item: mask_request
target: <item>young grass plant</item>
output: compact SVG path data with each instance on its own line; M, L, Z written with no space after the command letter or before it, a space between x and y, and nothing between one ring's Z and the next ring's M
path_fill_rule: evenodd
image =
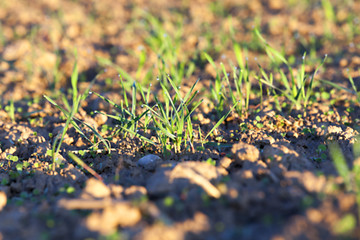
M274 65L274 67L280 75L280 82L286 89L281 89L275 86L273 77L274 73L267 74L265 70L258 64L260 71L261 75L257 77L260 84L262 83L272 88L273 89L272 93L277 96L275 89L282 94L292 102L291 110L294 105L298 109L302 108L300 107L306 108L309 103L309 99L313 94L313 88L315 76L320 68L324 63L328 55L326 55L319 66L315 70L309 77L305 72L305 66L306 52L302 58L302 63L296 77L293 70L286 58L279 52L270 46L260 33L258 29L255 29L254 31L257 37L263 42L265 50ZM285 64L289 72L289 76L282 70L280 64Z
M237 112L240 116L248 113L249 103L251 90L250 73L247 60L244 64L242 50L238 44L234 43L233 47L238 64L239 68L236 67L231 64L233 69L233 74L232 74L235 87L234 91L229 77L231 75L226 72L225 65L221 62L219 70L211 56L204 52L204 56L216 71L216 75L214 83L210 84L211 99L215 101L215 107L217 112L219 116L222 116L226 103L228 103L228 96L230 96L231 101ZM225 87L226 83L228 87L228 92ZM223 74L223 77L220 75Z
M236 90L237 95L240 102L239 106L237 106L237 110L239 114L240 115L241 115L245 112L246 113L248 112L250 95L251 91L250 73L250 72L247 60L244 65L243 56L243 52L239 45L240 44L234 43L233 46L234 51L239 67L239 75L237 75L237 73L234 68L234 79ZM242 91L244 82L246 92L244 95L243 89ZM233 99L233 105L237 104L236 103Z
M123 134L125 138L128 132L131 137L137 137L146 142L154 145L155 143L149 139L139 134L138 133L138 129L140 124L140 120L144 117L145 118L144 131L146 132L149 123L149 119L148 114L150 110L145 111L139 115L137 115L137 110L138 106L136 98L137 90L139 88L145 102L148 103L149 97L150 89L147 90L147 94L145 95L144 91L140 85L133 82L132 88L131 105L127 98L127 93L125 87L123 85L123 99L119 105L107 98L93 91L94 94L111 105L117 109L117 115L102 113L104 112L98 112L104 115L115 120L117 124L114 132L112 135L116 135Z
M75 63L72 74L71 78L72 90L72 103L71 107L69 103L64 96L63 99L63 104L65 105L66 109L59 105L49 97L45 95L44 96L46 99L63 113L66 119L65 125L63 128L61 135L57 135L54 140L52 149L51 154L53 161L53 171L54 171L59 158L58 157L65 135L71 124L76 130L76 131L80 133L82 137L94 145L91 147L95 148L99 143L93 142L85 135L81 129L76 121L81 122L80 120L75 117L75 115L78 111L81 101L86 98L88 92L91 86L91 83L89 87L85 92L85 95L78 93L77 85L78 79L78 70L77 63ZM96 130L96 129L86 123L82 122L82 124L86 125L94 134L105 146L110 154L110 145L107 140L102 137Z
M152 107L145 105L147 109L151 111L152 121L156 130L157 137L162 146L165 153L174 148L175 153L179 153L182 149L182 145L186 149L188 143L193 148L193 142L194 138L193 133L193 128L191 119L191 115L197 107L201 104L202 100L196 103L190 109L190 105L199 91L193 91L198 81L198 79L194 84L184 98L182 98L178 88L170 77L166 78L175 93L174 97L171 96L165 84L160 82L164 99L164 104L154 95L156 105Z
M224 79L226 80L229 89L227 94L225 95L230 95L231 100L233 106L236 106L236 110L239 115L240 116L249 114L248 113L249 104L251 89L251 83L249 77L250 73L249 71L247 61L245 67L240 64L239 63L240 67L239 74L236 67L233 67L233 77L235 88L235 94L234 92L231 85L229 77L229 75L226 71L224 64L220 64L224 75Z
M218 69L214 61L210 55L204 52L203 55L215 70L216 71L216 75L214 83L210 83L211 100L215 101L215 108L219 116L223 111L224 109L224 105L226 98L224 91L225 86L224 88L223 80L221 77L221 70Z

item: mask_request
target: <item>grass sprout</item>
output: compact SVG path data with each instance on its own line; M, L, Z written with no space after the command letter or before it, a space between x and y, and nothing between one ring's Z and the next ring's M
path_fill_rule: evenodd
M183 144L186 149L188 143L192 146L194 138L193 129L191 118L191 115L197 107L201 104L202 100L196 102L190 109L190 105L198 92L193 90L199 80L194 83L189 92L182 98L178 88L169 76L167 80L175 94L174 96L171 96L165 84L161 83L160 82L164 99L164 104L159 100L157 96L154 96L156 104L152 107L146 104L145 105L147 109L151 111L152 121L156 130L157 137L163 148L163 152L167 152L174 148L175 153L179 153L181 151Z
M212 57L208 54L204 52L203 54L206 59L216 71L216 75L214 83L210 83L211 100L215 101L215 108L218 114L222 113L224 109L224 105L226 98L224 90L224 86L223 81L220 74L221 74L221 70L217 68L217 67Z
M262 83L272 88L273 89L272 93L276 96L278 95L275 90L279 91L283 95L293 103L291 104L297 108L295 109L300 109L301 107L306 108L309 102L310 97L314 94L313 92L313 88L315 76L326 60L327 56L326 54L321 63L309 77L305 71L306 62L305 64L306 56L305 52L302 58L302 63L295 76L293 69L290 65L286 58L281 53L270 46L260 33L258 29L253 30L258 37L263 43L265 50L272 62L275 66L276 73L280 73L280 84L285 88L280 88L275 85L273 76L276 74L270 73L269 74L260 66L262 65L258 64L260 71L260 76L256 76L260 83ZM288 75L280 68L280 64L285 64L289 73Z
M239 44L235 43L234 42L233 47L239 68L234 66L232 66L233 71L232 75L233 79L233 83L230 78L230 73L226 72L225 64L220 63L220 68L217 67L214 61L210 55L206 53L203 53L204 56L211 65L216 71L216 76L214 82L210 84L210 99L215 101L215 108L218 114L218 116L222 116L225 108L231 106L229 105L235 106L236 111L240 116L248 113L251 90L250 73L248 62L243 60L243 53L241 48ZM232 104L229 104L229 99L231 100ZM228 91L227 89L225 86L228 86Z
M95 139L98 138L102 142L110 153L110 145L107 140L100 135L95 128L81 121L75 117L76 113L77 113L80 106L81 101L86 98L87 95L91 86L91 83L89 87L85 92L85 94L79 94L77 89L78 75L78 68L77 61L74 65L73 70L71 77L72 93L72 106L63 95L63 98L62 98L65 108L62 107L49 97L44 95L45 99L47 100L57 108L63 113L66 119L65 126L64 126L61 134L56 136L52 146L51 156L53 160L53 171L55 170L55 166L58 160L58 155L60 151L65 135L71 124L76 130L76 131L80 133L82 137L88 141L93 144L92 148L96 148L99 142L92 142L83 132L77 122L79 122L86 126L94 133ZM94 81L96 77L92 80Z
M137 103L136 99L137 87L135 82L132 86L132 101L130 105L127 99L126 91L123 85L123 99L119 105L107 98L93 91L94 94L111 105L117 109L117 114L115 115L101 112L97 112L99 113L115 120L116 120L116 128L113 134L114 135L124 134L125 138L128 132L132 137L137 137L144 141L149 143L155 145L155 143L149 139L137 133L138 127L141 119L147 116L147 113L151 110L145 110L141 115L136 115ZM146 99L148 100L149 96L148 93ZM145 122L147 123L149 122L146 118ZM144 94L143 90L140 91ZM146 127L147 129L147 124Z

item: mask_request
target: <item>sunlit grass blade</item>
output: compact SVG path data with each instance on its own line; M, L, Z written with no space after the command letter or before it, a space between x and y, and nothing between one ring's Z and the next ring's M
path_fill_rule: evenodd
M340 90L343 90L349 93L354 94L355 94L354 91L345 87L341 86L340 85L330 81L324 79L320 79L320 81L325 83Z
M161 120L169 126L170 126L170 123L168 117L168 113L164 108L163 104L160 102L156 96L154 96L157 106L160 111L162 117ZM158 114L157 115L158 117Z
M179 99L181 99L181 96L177 86L175 84L172 79L168 76L167 78L172 87L176 93L176 97Z
M174 111L176 110L176 107L168 91L164 85L162 83L161 85L166 97L167 97L167 99L172 107L173 111L174 112L175 112L176 118L177 120L181 120L180 119L178 111ZM177 94L179 94L178 91ZM170 82L172 82L171 80Z
M82 123L89 128L101 141L107 149L109 154L111 153L111 146L108 140L104 138L97 132L95 128L84 122Z
M210 134L224 121L236 106L239 102L238 102L234 105L233 105L231 109L219 120L209 132L205 137L204 139L207 139Z
M282 62L288 65L288 62L282 54L270 46L257 28L254 29L255 34L265 45L265 50L268 56L275 62L276 62L274 56Z
M207 60L212 66L215 70L217 69L215 63L210 55L205 52L203 54Z
M164 123L166 123L166 125L170 126L170 123L167 118L166 115L162 114L160 114L156 111L154 110L155 106L153 107L147 106L149 105L143 105L147 108L149 109L147 110L150 110L154 118L155 117L157 118ZM160 111L162 112L161 109Z
M358 90L350 73L349 74L349 80L351 84L355 94L357 96L357 100L360 104L360 91L358 91Z
M91 92L103 100L115 107L121 111L124 109L119 105L107 98L95 92Z
M335 12L331 3L329 0L321 0L322 5L325 13L326 18L329 22L334 23L336 19L336 17Z
M203 101L203 99L202 99L194 105L191 111L189 111L185 117L185 120L187 120L191 115L198 107Z
M134 117L136 113L136 91L137 93L136 88L137 90L136 86L136 82L134 82L132 86L132 105L131 112Z
M78 165L86 170L96 178L100 181L103 181L103 178L90 167L83 161L73 153L69 152L68 154L71 159L75 161Z
M185 96L183 100L185 102L185 106L186 105L191 102L193 98L198 92L199 91L195 91L193 94L193 91L198 82L199 82L200 78L198 78L194 84L192 86ZM191 94L191 98L190 96Z
M239 45L240 44L234 43L233 46L234 52L236 57L237 63L238 61L239 66L241 69L245 69L245 67L243 57L242 51Z
M338 143L333 142L329 144L329 149L330 155L334 163L335 167L339 174L343 179L346 187L349 192L352 188L351 183L351 174L345 158L340 147Z
M71 81L73 94L73 107L75 104L75 102L78 96L77 84L78 82L78 68L77 61L75 61L75 62L72 73L71 77ZM75 51L75 58L77 57L77 53Z
M163 127L162 124L155 120L156 121L154 121L156 125L164 135L165 135L173 140L175 140L176 136L168 131L168 130ZM169 126L167 126L170 130L171 128L170 124Z

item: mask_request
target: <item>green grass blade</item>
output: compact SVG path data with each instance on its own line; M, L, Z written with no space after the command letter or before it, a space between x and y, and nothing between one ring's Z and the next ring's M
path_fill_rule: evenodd
M111 147L108 142L109 141L105 139L96 131L97 130L88 124L84 122L82 123L85 125L98 137L108 150L109 155L111 152Z
M73 105L75 105L75 102L77 98L78 94L77 86L78 80L78 67L77 62L76 60L73 68L73 71L71 77L71 81L73 93Z
M131 112L133 116L135 116L136 112L135 113L136 109L136 82L134 82L132 86L132 107Z
M189 96L190 98L191 99L192 99L190 96L193 92L194 89L198 82L199 82L200 78L198 78L194 84L192 86L185 96L183 100L184 101L186 105L190 102L192 101L190 100L188 102ZM195 92L193 95L193 97L195 93L195 95L198 93L196 90Z
M239 102L238 102L234 105L233 105L231 109L218 121L210 131L205 137L204 139L207 139L210 134L224 121L236 106Z
M122 112L123 110L122 106L119 105L109 99L108 99L101 95L95 92L91 92L103 100L107 102L111 105L115 107Z
M339 143L330 143L329 145L329 149L330 155L334 163L334 165L339 174L343 179L346 187L348 191L350 191L352 187L351 186L351 180L350 175L351 177L350 171L345 158L339 145L337 144Z
M212 66L216 71L217 68L214 61L213 61L212 57L205 52L203 54L207 60Z
M351 90L347 88L341 86L333 82L327 80L321 79L320 80L320 81L325 83L336 88L340 90L343 90L349 93L353 94L355 93Z
M191 117L191 115L198 107L203 101L203 99L202 99L197 103L195 105L190 112L189 111L185 117L185 121L190 115Z
M336 17L336 16L332 5L330 1L331 0L321 0L321 1L325 14L327 20L333 23L334 21L335 23Z
M49 97L45 95L44 96L46 99L47 100L62 112L63 112L63 113L67 118L70 114L71 113L60 106Z
M76 162L79 166L85 169L96 178L101 181L103 181L103 178L98 174L90 167L78 157L74 154L74 153L70 152L68 154L70 158Z
M173 140L175 140L176 136L168 131L168 130L163 127L162 124L158 123L160 122L154 121L156 125L164 135L165 135Z
M233 47L236 58L239 65L240 69L245 69L245 65L244 64L242 51L239 45L240 44L234 43Z

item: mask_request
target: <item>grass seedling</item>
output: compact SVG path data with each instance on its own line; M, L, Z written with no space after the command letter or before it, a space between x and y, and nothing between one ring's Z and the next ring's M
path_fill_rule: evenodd
M233 76L235 88L235 95L229 79L229 74L226 72L225 67L222 63L220 64L224 75L224 79L226 80L229 89L228 94L230 97L233 106L236 105L236 110L239 115L248 114L249 101L250 97L251 87L251 83L249 79L249 71L247 62L246 61L246 66L244 68L240 67L239 75L237 72L237 68L233 66ZM245 93L243 90L245 86Z
M239 75L237 75L237 73L234 68L234 74L233 74L236 90L237 95L240 102L239 106L237 106L237 110L240 116L241 115L245 112L248 113L250 95L251 91L250 73L247 60L244 65L242 49L240 48L239 44L235 43L234 42L233 47L235 54L239 67ZM243 88L243 84L244 82L246 94L244 99L244 94L242 90ZM237 104L236 103L233 99L233 105Z
M211 100L215 101L215 108L218 114L220 116L224 109L224 103L226 98L224 92L224 85L222 79L220 75L220 70L218 70L214 61L210 55L206 53L203 53L204 56L211 65L215 70L216 72L216 76L214 82L215 83L210 83ZM226 73L225 71L225 75L227 75Z
M139 87L139 90L143 100L143 104L142 104L141 107L145 106L143 105L144 103L145 105L149 105L150 103L150 98L151 88L152 84L149 84L149 86L146 92L146 94L142 87ZM150 124L151 118L151 112L147 112L145 115L143 126L144 132L147 132L149 124Z
M307 107L310 98L313 94L313 90L314 80L316 74L320 68L324 63L328 55L326 55L319 66L315 70L309 77L305 72L305 66L306 52L302 58L302 63L299 70L297 75L295 76L294 72L288 61L286 59L282 54L270 46L260 33L258 29L253 30L260 40L264 43L264 47L267 54L271 60L275 67L274 67L280 75L280 82L286 89L281 89L275 86L272 72L268 75L264 69L258 64L261 74L261 75L257 77L261 83L263 83L275 90L281 92L286 98L292 102L291 110L294 105L298 109ZM284 64L287 68L289 73L289 78L285 72L281 69L280 64ZM274 96L277 96L276 92L273 91Z
M213 127L208 133L205 137L204 140L205 140L211 135L214 130L220 126L220 124L222 124L229 115L240 102L241 101L239 101L235 103L227 113L220 118L220 119Z
M235 90L233 90L232 85L229 78L230 74L226 72L224 64L220 62L220 69L218 69L213 59L209 54L205 53L203 55L206 59L216 71L216 75L214 83L210 84L211 99L215 102L215 108L218 114L218 116L222 116L225 106L228 101L228 97L229 95L232 102L232 105L236 105L236 110L239 115L247 114L248 110L251 90L250 73L247 60L244 63L243 55L243 51L238 43L234 42L233 47L239 68L232 66L233 74L232 74L235 87ZM225 82L229 88L227 93L225 86ZM224 75L221 78L221 72ZM238 103L240 100L240 104Z
M66 108L66 109L59 105L49 97L45 95L44 96L46 99L63 113L66 119L65 125L63 128L61 135L57 135L54 140L52 149L51 154L53 161L53 171L55 170L55 166L58 162L58 155L65 136L67 131L71 124L85 139L92 143L94 148L98 143L93 142L83 133L78 124L75 120L81 122L79 119L75 118L75 114L77 113L80 106L80 102L85 99L89 91L91 84L90 84L89 88L85 91L85 95L78 93L77 85L78 79L78 70L77 63L75 63L72 74L71 78L72 90L72 103L71 107L69 103L64 96L63 98L63 102ZM100 139L108 150L110 153L110 144L97 132L95 128L85 123L81 123L91 129L91 130L98 139Z
M175 97L171 96L166 86L160 82L164 99L164 104L154 95L156 105L152 107L145 105L152 115L152 121L154 125L158 139L162 146L165 153L174 148L176 154L181 151L182 145L186 148L188 142L192 142L194 138L191 117L191 115L196 108L201 104L202 100L195 103L195 105L190 108L191 103L199 91L193 91L196 84L198 83L198 79L194 84L184 98L182 98L178 88L169 76L167 80L175 92Z
M156 144L149 139L137 133L139 123L142 118L147 115L150 110L145 110L141 115L136 115L137 104L136 97L137 91L137 87L142 88L134 82L132 86L132 98L131 96L132 101L130 106L127 97L127 93L123 84L123 99L119 105L114 102L95 92L93 93L117 109L117 113L116 115L99 112L99 113L104 115L115 120L116 120L117 126L113 135L118 135L123 133L125 138L128 132L132 137L137 137L146 142L152 144ZM145 98L147 102L149 99L149 94L147 94ZM145 118L145 122L148 124L149 120ZM139 91L145 96L145 95L143 90ZM147 124L146 127L147 130Z

